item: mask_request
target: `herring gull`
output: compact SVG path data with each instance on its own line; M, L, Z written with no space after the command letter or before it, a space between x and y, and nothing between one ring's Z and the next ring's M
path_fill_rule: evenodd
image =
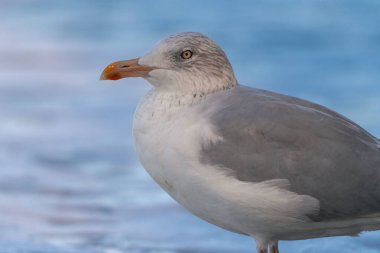
M107 66L101 75L101 79L116 80L127 77L143 77L154 87L139 104L134 117L133 132L135 144L141 163L158 184L190 212L211 223L231 231L250 236L255 239L258 253L278 252L278 240L297 240L310 238L347 235L356 235L362 231L380 230L380 141L351 120L323 106L301 99L238 84L229 61L221 48L209 38L199 33L187 32L173 35L161 41L147 54L137 59L115 62Z

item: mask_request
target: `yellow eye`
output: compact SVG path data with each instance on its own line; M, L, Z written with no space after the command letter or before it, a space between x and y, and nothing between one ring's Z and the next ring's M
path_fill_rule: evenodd
M186 59L190 59L191 58L193 54L192 51L188 50L186 50L181 53L181 58Z

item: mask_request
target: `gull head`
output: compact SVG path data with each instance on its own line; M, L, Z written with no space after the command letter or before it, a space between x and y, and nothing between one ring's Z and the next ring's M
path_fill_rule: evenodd
M203 34L192 32L185 32L170 36L160 41L156 45L150 52L139 58L125 61L119 61L109 64L104 70L101 76L100 80L116 80L128 77L142 77L152 84L157 89L179 92L195 92L208 93L219 90L226 89L236 86L237 82L234 75L232 67L223 50L214 42Z

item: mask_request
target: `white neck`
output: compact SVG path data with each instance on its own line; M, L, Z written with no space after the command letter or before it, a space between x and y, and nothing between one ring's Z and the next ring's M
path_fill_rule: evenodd
M186 72L176 71L165 69L158 69L150 72L148 76L144 78L153 85L155 89L160 91L169 92L172 94L177 94L174 96L182 96L191 98L192 97L202 97L220 90L224 90L232 88L236 86L237 82L235 78L227 75L222 74L217 76L197 75L197 73L191 72Z
M195 93L194 94L190 93L186 93L161 89L155 89L146 94L142 102L139 107L145 111L148 110L154 113L167 113L174 112L194 104L205 98L205 96L199 95Z

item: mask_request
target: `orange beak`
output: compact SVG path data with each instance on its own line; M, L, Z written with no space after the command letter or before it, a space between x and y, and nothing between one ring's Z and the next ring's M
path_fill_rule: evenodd
M100 77L100 80L118 80L122 78L131 77L143 77L147 75L151 71L156 68L144 65L139 65L138 62L139 58L135 58L137 59L133 59L125 61L119 61L109 64L103 71Z

